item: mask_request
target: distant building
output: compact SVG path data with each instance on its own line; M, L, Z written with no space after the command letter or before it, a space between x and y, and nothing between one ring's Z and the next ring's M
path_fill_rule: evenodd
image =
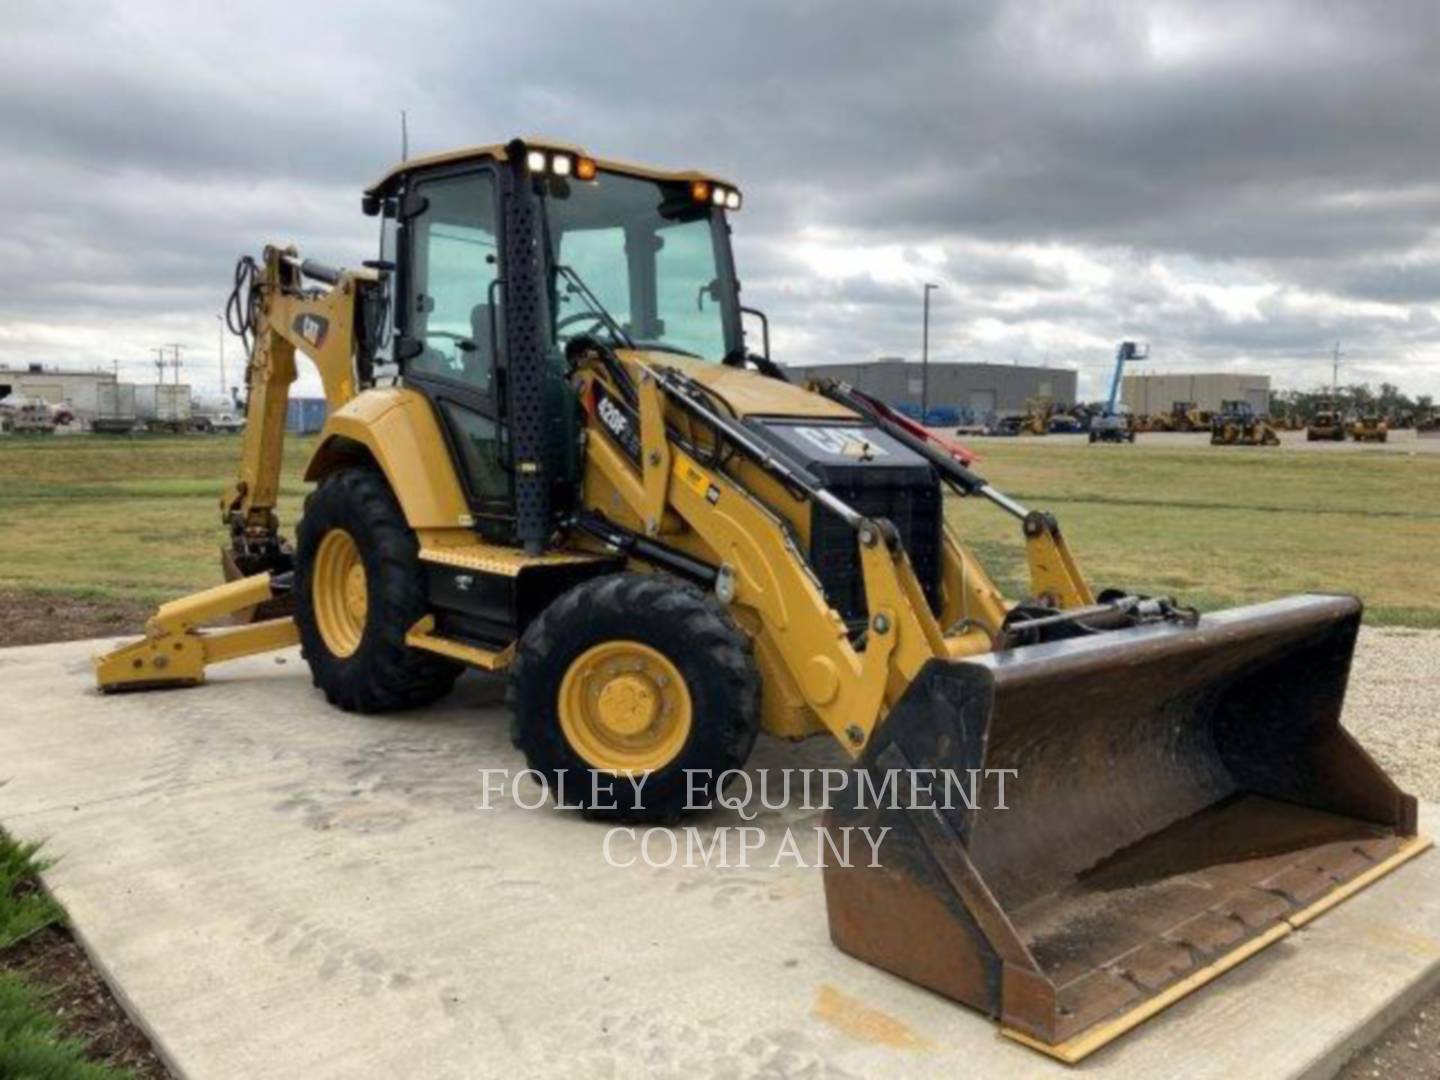
M1255 413L1268 413L1271 388L1270 377L1266 375L1227 373L1163 374L1125 374L1122 385L1122 400L1136 414L1169 413L1176 402L1190 402L1203 410L1218 411L1224 401L1240 400L1249 402Z
M987 416L1024 413L1028 399L1045 397L1064 405L1075 404L1077 392L1077 372L1064 368L1004 364L932 362L928 365L929 407L951 407L970 420L983 421ZM893 405L920 406L922 398L922 364L900 358L886 357L863 363L786 368L797 381L811 376L839 379Z
M37 363L23 366L0 365L0 398L12 395L41 398L50 404L72 401L76 395L88 392L101 383L113 384L117 381L114 373L101 370L71 370L47 367Z
M80 424L87 429L91 426L99 409L100 387L113 387L118 380L113 372L98 369L86 370L51 368L38 363L22 366L0 366L0 399L11 396L42 399L49 405L68 404Z

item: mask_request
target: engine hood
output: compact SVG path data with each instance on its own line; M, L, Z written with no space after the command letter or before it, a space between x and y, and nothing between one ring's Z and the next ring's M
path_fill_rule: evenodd
M701 383L723 400L741 417L778 417L802 419L857 420L857 414L845 407L802 388L752 371L675 355L671 353L640 350L617 350L619 357L646 365L673 367Z

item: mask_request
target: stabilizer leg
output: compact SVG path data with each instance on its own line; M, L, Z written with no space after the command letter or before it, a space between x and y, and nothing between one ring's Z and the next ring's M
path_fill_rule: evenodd
M203 682L205 667L210 664L287 647L298 643L298 633L292 618L284 617L248 625L203 631L201 625L272 600L283 589L271 574L258 574L220 585L162 605L146 624L146 637L95 659L97 686L105 692L196 685Z

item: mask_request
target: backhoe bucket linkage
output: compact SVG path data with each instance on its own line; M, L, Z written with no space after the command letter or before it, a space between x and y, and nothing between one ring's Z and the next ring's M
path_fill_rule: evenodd
M1195 627L1164 623L998 652L962 661L931 660L897 704L828 813L827 826L888 827L876 865L827 867L825 883L832 939L847 953L998 1017L1006 1034L1069 1062L1079 1059L1428 847L1417 835L1417 807L1338 724L1360 617L1360 602L1348 597L1305 596L1204 616Z

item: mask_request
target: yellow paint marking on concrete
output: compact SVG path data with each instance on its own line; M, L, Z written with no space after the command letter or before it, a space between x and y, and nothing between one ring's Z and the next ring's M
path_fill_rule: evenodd
M933 1043L914 1032L909 1026L884 1011L869 1006L828 984L822 984L817 990L812 1014L833 1028L850 1037L862 1042L910 1050L929 1050Z

